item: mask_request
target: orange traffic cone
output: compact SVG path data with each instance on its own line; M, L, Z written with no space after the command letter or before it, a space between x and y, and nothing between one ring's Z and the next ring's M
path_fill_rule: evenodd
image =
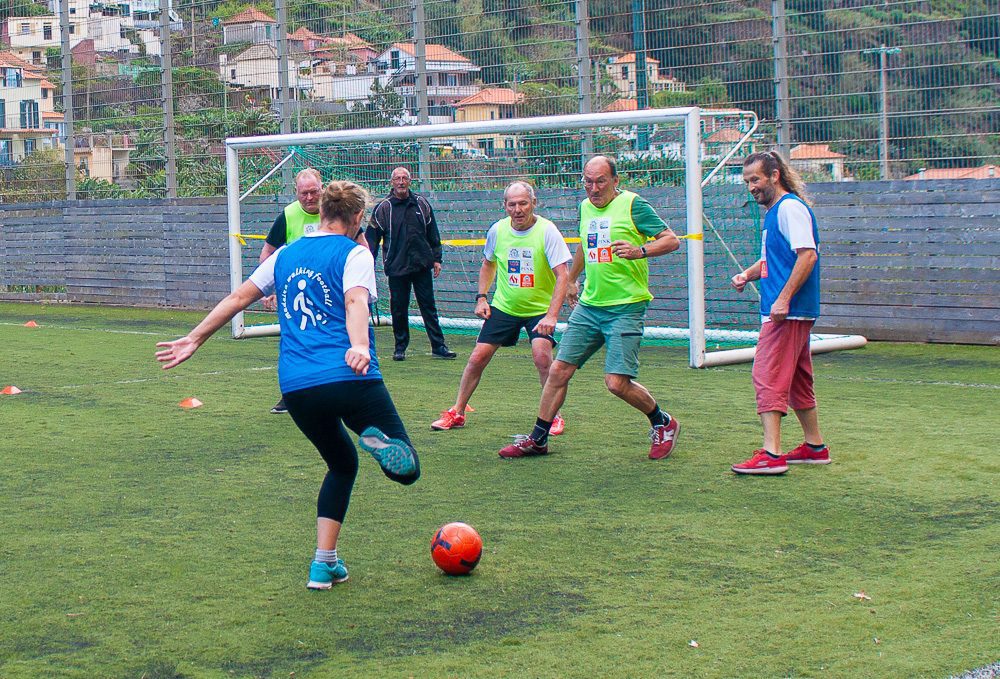
M7 395L13 395L18 394L23 392L18 387L11 385L0 390L0 394Z
M38 327L38 325L34 320L30 320L24 324L23 323L24 327L30 327L35 328L33 327Z
M179 404L180 407L188 409L200 407L203 405L203 402L194 397L190 397L181 401Z

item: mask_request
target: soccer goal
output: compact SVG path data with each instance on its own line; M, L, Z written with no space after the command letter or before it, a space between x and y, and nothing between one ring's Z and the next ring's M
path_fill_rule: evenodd
M535 212L556 222L573 249L578 241L578 205L585 196L581 184L582 166L596 152L615 159L622 186L645 197L683 241L682 251L650 261L650 284L655 298L647 314L646 342L687 346L691 367L704 367L751 360L760 322L755 288L738 295L728 284L732 275L757 260L760 252L760 211L741 183L741 158L757 130L757 115L736 109L712 110L681 108L529 118L503 117L514 110L500 109L498 119L446 124L331 131L226 139L226 152L231 286L235 289L256 265L262 242L274 218L295 196L289 178L307 166L319 170L325 180L347 179L365 186L377 201L386 195L392 168L406 166L414 178L412 189L427 197L434 210L444 249L444 271L435 284L437 304L446 333L477 334L481 321L472 314L484 236L491 223L503 217L502 190L517 178L534 184L540 202ZM241 338L278 334L274 316L255 309L232 320L232 337ZM862 346L862 337L815 335L812 344L814 353ZM372 323L389 324L387 293L372 308ZM423 321L415 313L410 319L417 332ZM388 291L383 277L378 290Z

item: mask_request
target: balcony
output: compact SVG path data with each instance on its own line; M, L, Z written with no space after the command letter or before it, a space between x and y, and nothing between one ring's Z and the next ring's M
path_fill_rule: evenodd
M481 89L479 85L429 85L427 88L428 97L451 98L461 99L477 93ZM398 85L394 87L398 93L403 96L416 96L416 90L415 85Z

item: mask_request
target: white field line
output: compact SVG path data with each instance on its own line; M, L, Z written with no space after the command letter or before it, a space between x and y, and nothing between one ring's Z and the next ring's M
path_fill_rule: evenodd
M142 378L104 382L94 382L86 384L68 385L53 385L49 386L41 385L35 389L28 389L24 391L37 391L41 389L77 389L110 385L126 385L165 381L167 380L197 377L227 375L251 372L273 371L277 369L276 365L243 368L238 370L214 371L195 373L188 373L184 372L160 375L156 377Z

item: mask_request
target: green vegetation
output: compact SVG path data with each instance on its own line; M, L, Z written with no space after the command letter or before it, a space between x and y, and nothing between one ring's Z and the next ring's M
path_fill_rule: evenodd
M4 431L0 621L0 676L10 679L45 677L542 677L599 676L768 677L944 677L997 660L997 548L1000 532L995 445L1000 358L994 348L881 344L816 358L823 424L836 461L826 468L795 468L782 478L737 478L727 468L758 444L748 365L693 372L680 349L643 348L642 380L684 424L677 452L662 464L647 461L644 420L604 390L599 360L576 375L564 411L569 425L547 458L504 462L494 452L533 421L538 387L527 349L504 349L489 367L464 430L434 434L427 425L453 400L462 362L433 361L418 335L408 362L384 362L385 377L422 457L423 478L411 489L393 485L364 458L340 547L352 578L328 593L309 592L303 587L313 547L315 498L324 465L289 419L266 414L275 397L276 340L211 340L192 361L166 374L153 361L154 342L186 332L201 314L76 306L2 304L0 335L8 354L2 379L25 393L0 397ZM450 520L468 521L483 534L486 554L472 577L453 579L437 573L428 555L433 529ZM457 337L449 341L465 358L473 338ZM191 395L206 405L190 412L176 406ZM381 328L375 333L383 356L392 336Z

